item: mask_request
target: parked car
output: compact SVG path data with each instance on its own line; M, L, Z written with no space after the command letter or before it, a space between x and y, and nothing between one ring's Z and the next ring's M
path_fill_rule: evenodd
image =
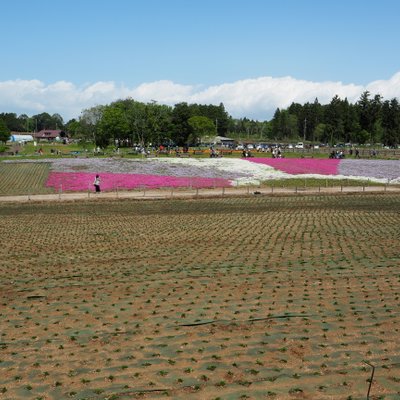
M258 145L257 143L256 150L259 151L266 151L264 150L268 149L268 144L263 143L259 143Z
M298 142L295 146L296 149L304 149L304 143L302 142Z

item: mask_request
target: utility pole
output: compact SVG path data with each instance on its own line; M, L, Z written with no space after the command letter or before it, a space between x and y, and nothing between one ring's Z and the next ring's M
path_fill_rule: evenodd
M304 122L303 137L303 142L307 141L306 140L306 130L307 124L307 120L305 117Z

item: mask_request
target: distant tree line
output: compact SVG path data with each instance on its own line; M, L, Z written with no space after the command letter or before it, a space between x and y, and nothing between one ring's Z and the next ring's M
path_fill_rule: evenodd
M364 144L369 143L381 143L388 146L397 146L400 142L400 107L398 99L384 100L380 94L373 97L366 90L354 105L334 95L329 104L321 105L316 98L314 102L302 104L293 103L286 109L277 108L271 121L257 121L246 118L234 119L227 113L223 104L213 105L190 104L183 102L172 107L155 102L145 103L129 99L119 100L106 105L100 105L83 110L79 118L64 123L63 118L58 114L43 113L29 117L24 114L18 116L13 113L0 113L0 142L9 131L31 132L46 129L63 129L73 138L94 142L101 147L113 144L130 146L135 144L150 145L190 145L197 144L201 137L215 135L263 141L298 141L328 143L332 144L339 142Z
M31 117L25 114L18 115L14 113L0 113L0 120L4 122L7 127L10 131L21 132L30 132L39 131L45 129L64 129L64 123L63 119L60 114L55 114L51 115L45 112L44 113L38 114Z
M312 103L301 104L293 103L285 110L277 109L271 122L271 130L277 140L296 137L309 141L333 144L339 142L364 144L369 143L381 143L388 146L397 146L400 142L400 105L396 98L384 101L380 95L375 95L372 99L366 90L355 104L349 103L347 99L342 100L338 96L334 96L329 104L321 105L317 99Z

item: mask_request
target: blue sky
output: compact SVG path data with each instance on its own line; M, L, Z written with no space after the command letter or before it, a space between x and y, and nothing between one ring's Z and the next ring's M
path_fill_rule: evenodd
M2 56L0 60L0 111L32 114L42 112L58 112L66 119L79 116L81 110L99 104L106 104L118 98L132 97L142 101L154 100L172 105L180 101L223 104L234 117L246 116L262 120L270 119L276 107L286 107L293 101L303 102L317 99L328 102L335 94L355 101L364 90L378 91L386 98L397 97L400 93L400 54L398 50L400 35L398 20L400 13L400 2L392 0L337 0L333 1L301 0L207 0L195 1L185 0L2 0L1 7L0 39Z

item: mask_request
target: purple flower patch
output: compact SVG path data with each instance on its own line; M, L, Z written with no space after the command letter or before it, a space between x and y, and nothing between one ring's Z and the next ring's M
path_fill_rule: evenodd
M400 161L396 160L376 160L354 159L345 159L341 161L339 166L338 173L343 176L371 178L387 180L398 180L400 177Z

